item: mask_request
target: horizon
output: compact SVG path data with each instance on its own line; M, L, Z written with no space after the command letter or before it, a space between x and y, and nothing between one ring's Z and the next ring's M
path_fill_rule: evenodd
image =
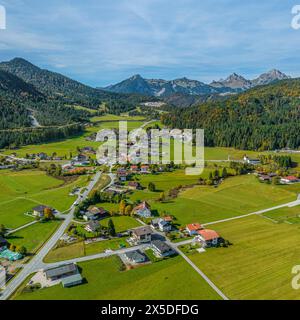
M159 0L151 1L144 0L127 2L123 0L113 2L90 0L83 4L77 0L72 2L55 0L50 3L40 3L36 0L21 1L17 0L4 0L0 3L5 6L7 13L7 30L0 30L0 61L7 61L19 56L42 68L63 74L82 83L95 87L103 87L123 81L135 74L139 74L146 79L157 79L172 80L184 77L206 83L226 78L234 72L248 79L253 79L271 69L277 69L292 77L297 77L300 66L297 51L297 46L300 35L300 31L291 27L293 1L254 1L250 4L240 3L236 0L229 0L226 4L215 1L205 1L200 3L194 0L172 2Z

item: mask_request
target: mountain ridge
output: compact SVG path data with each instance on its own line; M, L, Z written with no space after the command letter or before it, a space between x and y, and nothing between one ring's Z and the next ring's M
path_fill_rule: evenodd
M289 79L290 77L275 68L251 80L247 79L237 73L233 73L224 80L222 79L207 84L198 80L194 80L184 77L172 80L156 79L145 79L139 74L137 74L116 84L110 85L101 89L111 92L122 93L140 93L162 98L170 96L174 94L201 95L214 94L222 95L227 94L239 93L259 85L265 85L280 80Z

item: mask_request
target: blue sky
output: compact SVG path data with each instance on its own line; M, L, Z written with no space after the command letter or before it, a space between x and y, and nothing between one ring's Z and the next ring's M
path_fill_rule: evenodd
M172 79L184 76L206 82L225 77L234 71L249 78L253 78L259 74L273 68L277 68L293 76L300 76L300 30L295 30L290 27L292 17L291 10L297 2L286 0L254 0L250 1L224 0L124 0L53 0L49 1L33 0L0 0L0 4L5 6L7 11L7 30L0 30L0 60L8 60L16 56L23 57L38 65L67 75L92 86L103 86L117 82L137 73L147 78L157 78Z

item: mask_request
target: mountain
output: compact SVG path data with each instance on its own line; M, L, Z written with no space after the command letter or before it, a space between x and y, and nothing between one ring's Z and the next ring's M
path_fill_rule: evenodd
M181 129L186 128L191 128L195 129L200 128L205 130L205 146L211 146L232 147L244 150L273 150L285 148L298 149L300 146L300 139L298 133L300 129L300 111L299 107L300 87L300 79L287 79L279 81L274 80L269 84L255 87L241 93L227 97L226 101L222 100L207 101L196 106L185 108L178 108L174 107L172 112L164 113L161 120L168 127Z
M22 58L15 58L7 62L0 63L0 69L10 73L20 78L27 83L32 85L40 92L49 98L59 100L67 104L76 104L91 108L98 109L101 104L106 103L112 112L116 112L127 111L135 108L136 104L141 101L145 101L145 98L141 96L124 94L112 93L91 87L69 78L61 74L40 68Z
M235 91L243 91L248 89L252 87L252 84L250 80L248 80L241 76L235 73L234 73L224 80L214 81L210 84L212 87L219 88L229 88L234 90Z
M259 85L265 85L280 80L287 79L290 77L279 71L274 69L261 75L257 78L253 80L249 80L240 75L233 73L224 80L214 81L208 84L195 80L191 80L186 77L169 81L161 79L145 79L140 75L136 75L119 83L103 88L106 91L118 93L136 93L163 98L164 100L174 96L174 101L178 96L182 101L183 95L194 95L198 96L203 95L225 95L237 93L244 91ZM187 97L187 101L192 100Z
M202 82L195 80L191 80L186 78L182 78L169 81L160 79L145 79L139 75L136 75L119 83L114 85L111 85L103 89L111 92L122 93L135 93L144 94L149 96L162 97L167 97L177 93L191 95L199 95L217 93L221 91L214 88Z
M278 70L274 69L273 69L268 72L262 74L257 78L253 80L252 81L252 86L262 85L266 85L279 80L289 79L290 77Z

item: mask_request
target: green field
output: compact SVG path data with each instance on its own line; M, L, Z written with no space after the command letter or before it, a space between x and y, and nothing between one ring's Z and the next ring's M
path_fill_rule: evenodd
M66 184L62 181L46 175L45 172L37 170L25 170L20 172L2 171L0 177L0 187L2 191L0 197L0 223L9 228L16 228L31 221L33 218L23 215L35 206L39 204L43 204L51 206L59 210L65 210L69 208L71 204L75 201L74 197L69 196L69 192L76 186L81 186L86 183L88 177L84 176L79 177L76 181Z
M45 222L43 223L39 222L25 228L10 235L7 239L9 243L13 244L17 246L25 246L28 252L32 253L36 252L45 241L49 238L59 225L62 222L58 221L51 221L49 222Z
M179 256L159 262L143 266L132 270L119 272L115 257L81 263L78 265L82 270L82 275L85 279L87 283L71 288L65 289L60 285L39 290L32 293L25 293L17 295L16 299L24 300L29 299L33 300L48 299L92 300L111 299L128 299L132 300L141 299L153 299L157 300L166 299L170 300L179 299L191 300L192 299L208 299L213 300L220 298L197 273Z
M78 257L91 255L103 252L108 249L113 250L119 249L120 245L128 247L128 243L126 242L126 238L116 238L118 239L106 240L97 242L89 244L86 244L82 241L66 246L54 249L49 252L45 259L46 262L55 262ZM119 233L127 231L129 229L140 226L140 225L136 220L131 217L125 216L116 216L111 218L114 223L116 232ZM110 218L105 219L100 221L100 224L106 227Z
M286 207L275 210L268 212L264 213L264 217L265 216L269 218L280 223L282 222L293 223L299 223L300 221L299 214L300 216L300 206L296 206L292 207Z
M24 146L17 150L13 151L17 153L17 156L22 157L27 154L43 152L47 153L49 155L55 153L59 156L65 157L69 158L71 152L73 156L77 154L77 148L82 148L88 146L90 146L96 149L100 146L100 142L88 141L85 139L93 133L97 132L102 129L119 128L119 121L110 121L106 122L102 122L98 123L94 126L87 127L85 133L63 140L52 142L40 144L30 145ZM128 125L128 130L132 130L140 127L143 123L143 121L131 121L127 123ZM10 154L13 152L11 150L7 150L4 154Z
M267 219L260 216L253 216L209 226L218 232L221 236L230 241L233 245L226 248L215 248L209 249L204 253L196 253L189 255L192 261L231 299L300 299L300 292L291 288L292 275L291 271L293 266L299 265L300 259L300 230L298 225L278 224L274 223Z
M146 190L135 192L130 198L133 200L141 199L140 200L150 199L149 203L151 204L152 209L156 209L160 213L164 212L175 216L179 225L196 222L205 223L227 218L253 212L258 210L275 206L284 203L296 200L299 187L291 190L289 186L276 186L259 183L253 175L245 175L228 178L221 185L216 188L212 186L197 186L188 189L180 193L178 198L162 203L155 201L159 196L159 192L150 192ZM160 176L150 176L142 178L142 185L147 179L151 179L161 189L165 191L171 187L181 184L185 184L184 181L192 183L194 178L184 178L176 180L175 175L173 180L169 174L167 181L159 181L163 175Z
M107 121L113 121L128 120L133 121L131 120L141 121L146 119L142 116L129 116L131 117L124 115L119 115L121 116L111 114L107 114L108 115L101 116L97 116L93 117L90 119L92 122Z

